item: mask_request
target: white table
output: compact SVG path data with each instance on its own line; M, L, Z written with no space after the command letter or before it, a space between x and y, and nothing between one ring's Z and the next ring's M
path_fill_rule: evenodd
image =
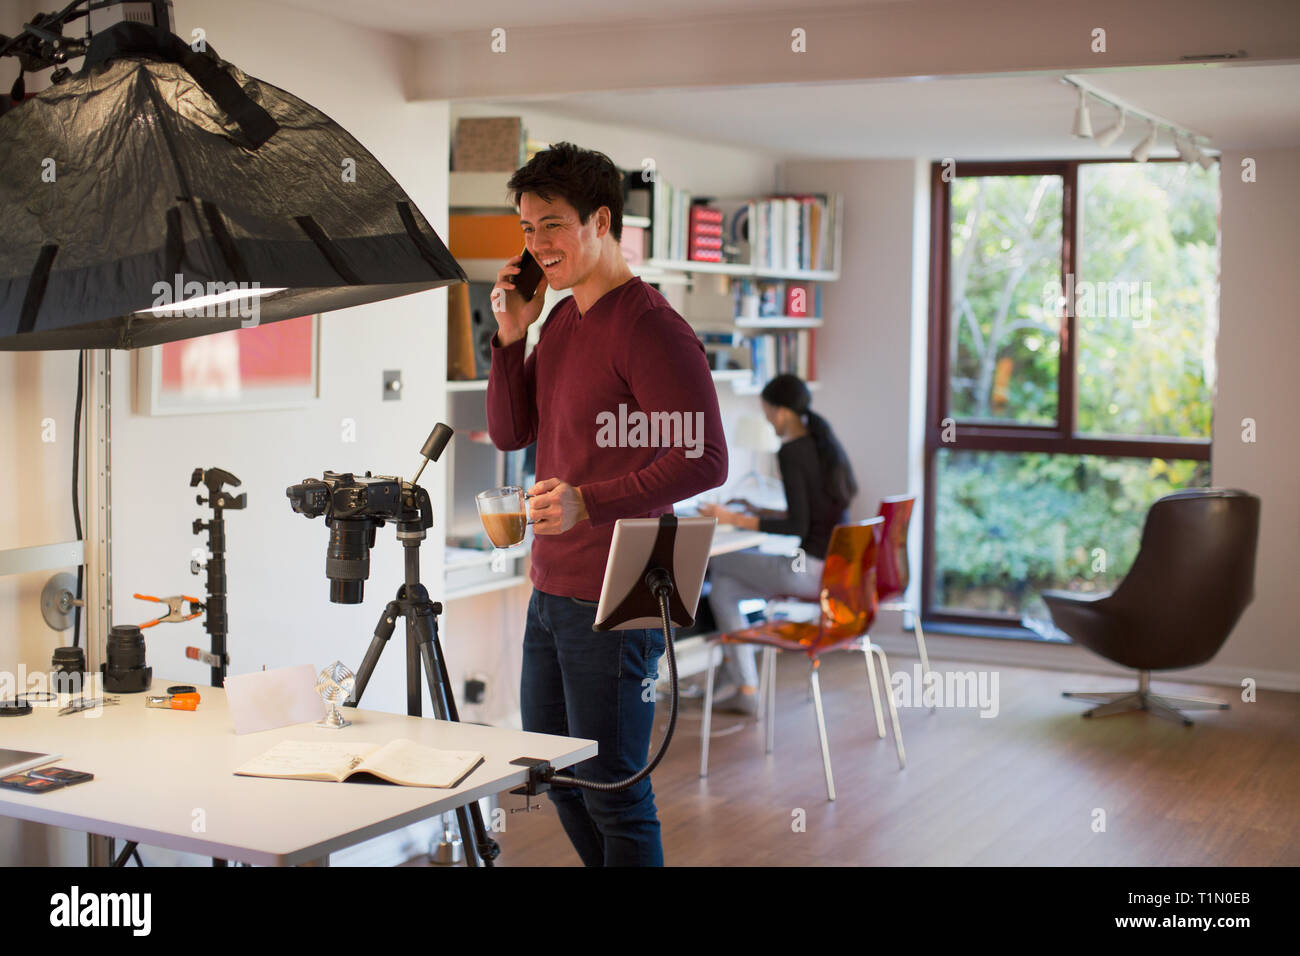
M319 862L333 852L525 783L526 770L508 762L523 756L545 759L560 769L597 755L596 741L346 708L342 710L353 726L332 731L301 724L236 737L224 690L200 686L201 704L196 712L146 709L143 694L118 694L118 705L102 707L97 717L84 714L57 716L57 707L36 705L31 715L0 720L0 747L62 754L56 765L95 773L95 780L37 795L0 788L0 815L233 861L282 866ZM338 783L235 776L233 769L284 740L366 741L381 745L401 736L440 749L475 750L487 759L454 790L371 783ZM158 680L152 693L163 693L173 681Z
M720 523L715 528L709 555L711 558L724 554L748 549L761 546L773 536L758 531L742 530L733 525L725 525Z
M740 529L734 525L719 524L715 528L709 555L713 557L723 554L755 548L767 553L793 555L801 540L798 535L779 535L753 530Z

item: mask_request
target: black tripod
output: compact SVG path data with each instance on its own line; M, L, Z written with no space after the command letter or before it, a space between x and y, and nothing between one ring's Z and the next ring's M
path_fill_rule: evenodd
M421 667L429 690L435 717L445 720L460 721L438 636L438 616L442 611L442 603L430 601L427 589L419 582L419 547L426 535L419 519L397 521L397 536L404 548L405 582L398 590L396 599L386 605L355 680L353 697L344 706L357 707L382 652L393 633L399 616L405 617L407 638L406 657L407 712L412 717L422 716ZM491 867L500 850L498 843L487 835L479 803L473 802L455 810L465 849L467 865ZM472 831L477 854L470 851L467 837Z

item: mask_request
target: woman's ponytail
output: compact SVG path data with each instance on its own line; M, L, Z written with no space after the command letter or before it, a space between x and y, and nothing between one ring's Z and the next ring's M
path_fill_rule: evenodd
M793 374L781 374L769 381L762 391L762 399L772 406L789 408L806 420L806 427L814 441L824 482L824 492L835 504L837 512L845 510L858 492L858 487L847 455L826 419L811 409L811 395L805 383Z
M846 510L859 489L847 455L837 437L824 417L809 409L807 413L807 428L815 443L824 478L826 495L835 503L837 512Z

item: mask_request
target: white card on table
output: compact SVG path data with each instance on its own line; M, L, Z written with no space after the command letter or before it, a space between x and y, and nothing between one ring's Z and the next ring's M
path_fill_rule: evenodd
M316 690L316 672L312 665L305 664L273 670L226 676L225 687L236 734L241 735L295 724L320 720L326 714L326 706Z

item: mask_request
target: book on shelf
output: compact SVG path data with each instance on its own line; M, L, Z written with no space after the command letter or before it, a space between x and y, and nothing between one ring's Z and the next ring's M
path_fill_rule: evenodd
M438 750L403 738L381 745L349 741L283 741L235 770L235 775L337 782L357 778L362 782L374 782L373 778L404 786L446 788L458 786L484 759L483 753L468 751Z
M822 271L832 269L830 241L834 226L834 197L826 194L770 195L755 201L751 219L756 225L755 235L751 237L754 250L753 263L757 268L775 271Z
M654 184L647 202L652 211L652 254L656 258L678 261L737 262L772 271L828 271L835 268L831 243L834 234L836 196L823 193L774 194L752 199L704 199L659 178Z
M814 380L815 368L812 358L815 330L791 330L783 332L754 336L749 339L749 349L754 382L761 386L780 374L794 374L806 382Z
M741 276L732 282L733 316L737 319L761 319L786 317L803 318L821 318L822 292L820 283L802 283L785 280L756 280ZM796 295L796 290L803 290L802 296Z

